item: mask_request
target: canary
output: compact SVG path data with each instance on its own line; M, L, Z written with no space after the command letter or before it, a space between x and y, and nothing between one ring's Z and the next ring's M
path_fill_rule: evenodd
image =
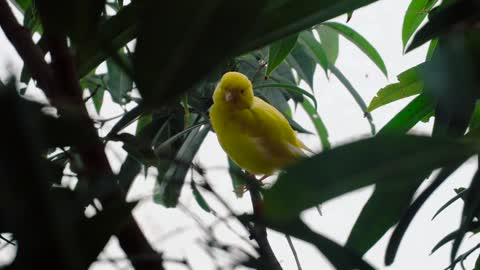
M305 156L304 150L310 151L298 138L285 117L274 107L254 95L251 81L244 75L238 72L227 72L222 77L213 94L213 104L210 110L210 117L213 130L215 131L221 146L230 158L241 167L250 173L268 175L292 163L301 157Z

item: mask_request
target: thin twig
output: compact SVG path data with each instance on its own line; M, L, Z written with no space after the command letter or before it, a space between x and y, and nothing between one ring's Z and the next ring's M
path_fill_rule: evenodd
M290 236L286 234L286 236L285 234L288 243L293 254L298 270L302 270L302 268L299 260L298 255L294 246L292 240Z

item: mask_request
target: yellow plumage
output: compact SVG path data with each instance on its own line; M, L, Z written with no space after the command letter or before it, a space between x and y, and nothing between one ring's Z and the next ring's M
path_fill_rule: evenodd
M213 97L214 103L210 110L211 124L216 133L221 146L231 159L241 167L253 174L271 174L275 171L291 163L304 155L301 149L307 149L298 138L285 117L276 109L253 94L252 84L245 75L237 72L227 72L222 78L215 90Z

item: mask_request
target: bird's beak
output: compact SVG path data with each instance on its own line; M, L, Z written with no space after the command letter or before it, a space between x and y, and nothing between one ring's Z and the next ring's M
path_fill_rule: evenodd
M227 92L225 95L225 99L228 103L229 102L233 101L234 97L233 93L231 92Z

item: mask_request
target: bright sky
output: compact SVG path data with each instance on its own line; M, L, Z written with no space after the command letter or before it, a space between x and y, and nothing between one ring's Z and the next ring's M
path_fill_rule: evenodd
M425 46L406 55L402 55L401 38L401 29L404 13L410 1L380 1L354 13L349 25L369 40L377 49L386 63L389 74L388 80L365 55L348 41L341 38L340 45L340 56L336 65L343 72L368 104L378 90L387 84L395 82L397 74L423 61L426 53ZM449 265L450 246L442 248L433 255L429 256L431 248L443 237L458 227L462 203L456 202L432 222L431 218L438 208L455 195L454 188L467 186L476 167L471 161L453 175L427 202L413 221L403 241L393 266L386 268L383 264L384 253L388 237L384 237L366 256L366 260L379 269L442 269ZM135 209L135 216L154 246L160 251L166 251L165 256L173 258L188 257L195 269L212 270L213 266L197 240L203 237L196 224L182 211L175 209L167 209L153 203L150 197L153 191L154 177L145 178L139 175L129 198L145 197L144 202ZM319 68L315 76L314 90L319 104L319 113L328 128L331 142L336 145L369 135L369 126L361 111L347 91L334 77L329 82ZM371 187L331 200L323 205L323 216L319 216L315 209L304 212L304 218L313 229L344 245L353 224L372 189ZM217 141L215 135L210 133L195 159L208 170L208 177L215 187L232 206L240 212L250 210L250 205L248 195L241 199L235 199L226 169L226 158ZM0 31L0 79L5 80L9 71L19 76L21 66L21 62L13 49ZM300 241L294 241L304 270L315 269L333 269L328 262L314 247ZM271 232L269 238L280 261L285 270L296 269L292 254L283 235ZM373 118L378 130L411 99L406 99L373 111ZM215 223L216 218L200 209L193 198L189 187L184 187L181 199L182 205L194 212L207 224ZM110 144L108 153L113 165L118 168L123 155L118 144ZM124 256L118 246L116 240L112 239L107 249L101 257L118 258ZM222 226L215 232L220 239L241 245L241 241ZM118 107L110 105L102 109L102 117L117 115L121 111ZM300 110L295 115L297 120L310 130L314 130L305 114ZM301 137L312 149L320 149L318 137L314 136ZM431 131L432 121L426 124L421 123L412 131L425 134ZM477 236L465 240L461 250L465 250L479 240ZM110 263L96 263L91 269L114 269ZM475 252L467 261L467 266L472 267L479 252ZM168 264L169 269L184 269L183 267L173 264ZM217 209L216 204L212 198L207 196L207 200ZM7 250L0 254L5 258L12 254ZM345 15L335 20L345 23ZM124 261L119 261L119 265L127 266ZM220 209L219 213L226 213Z

